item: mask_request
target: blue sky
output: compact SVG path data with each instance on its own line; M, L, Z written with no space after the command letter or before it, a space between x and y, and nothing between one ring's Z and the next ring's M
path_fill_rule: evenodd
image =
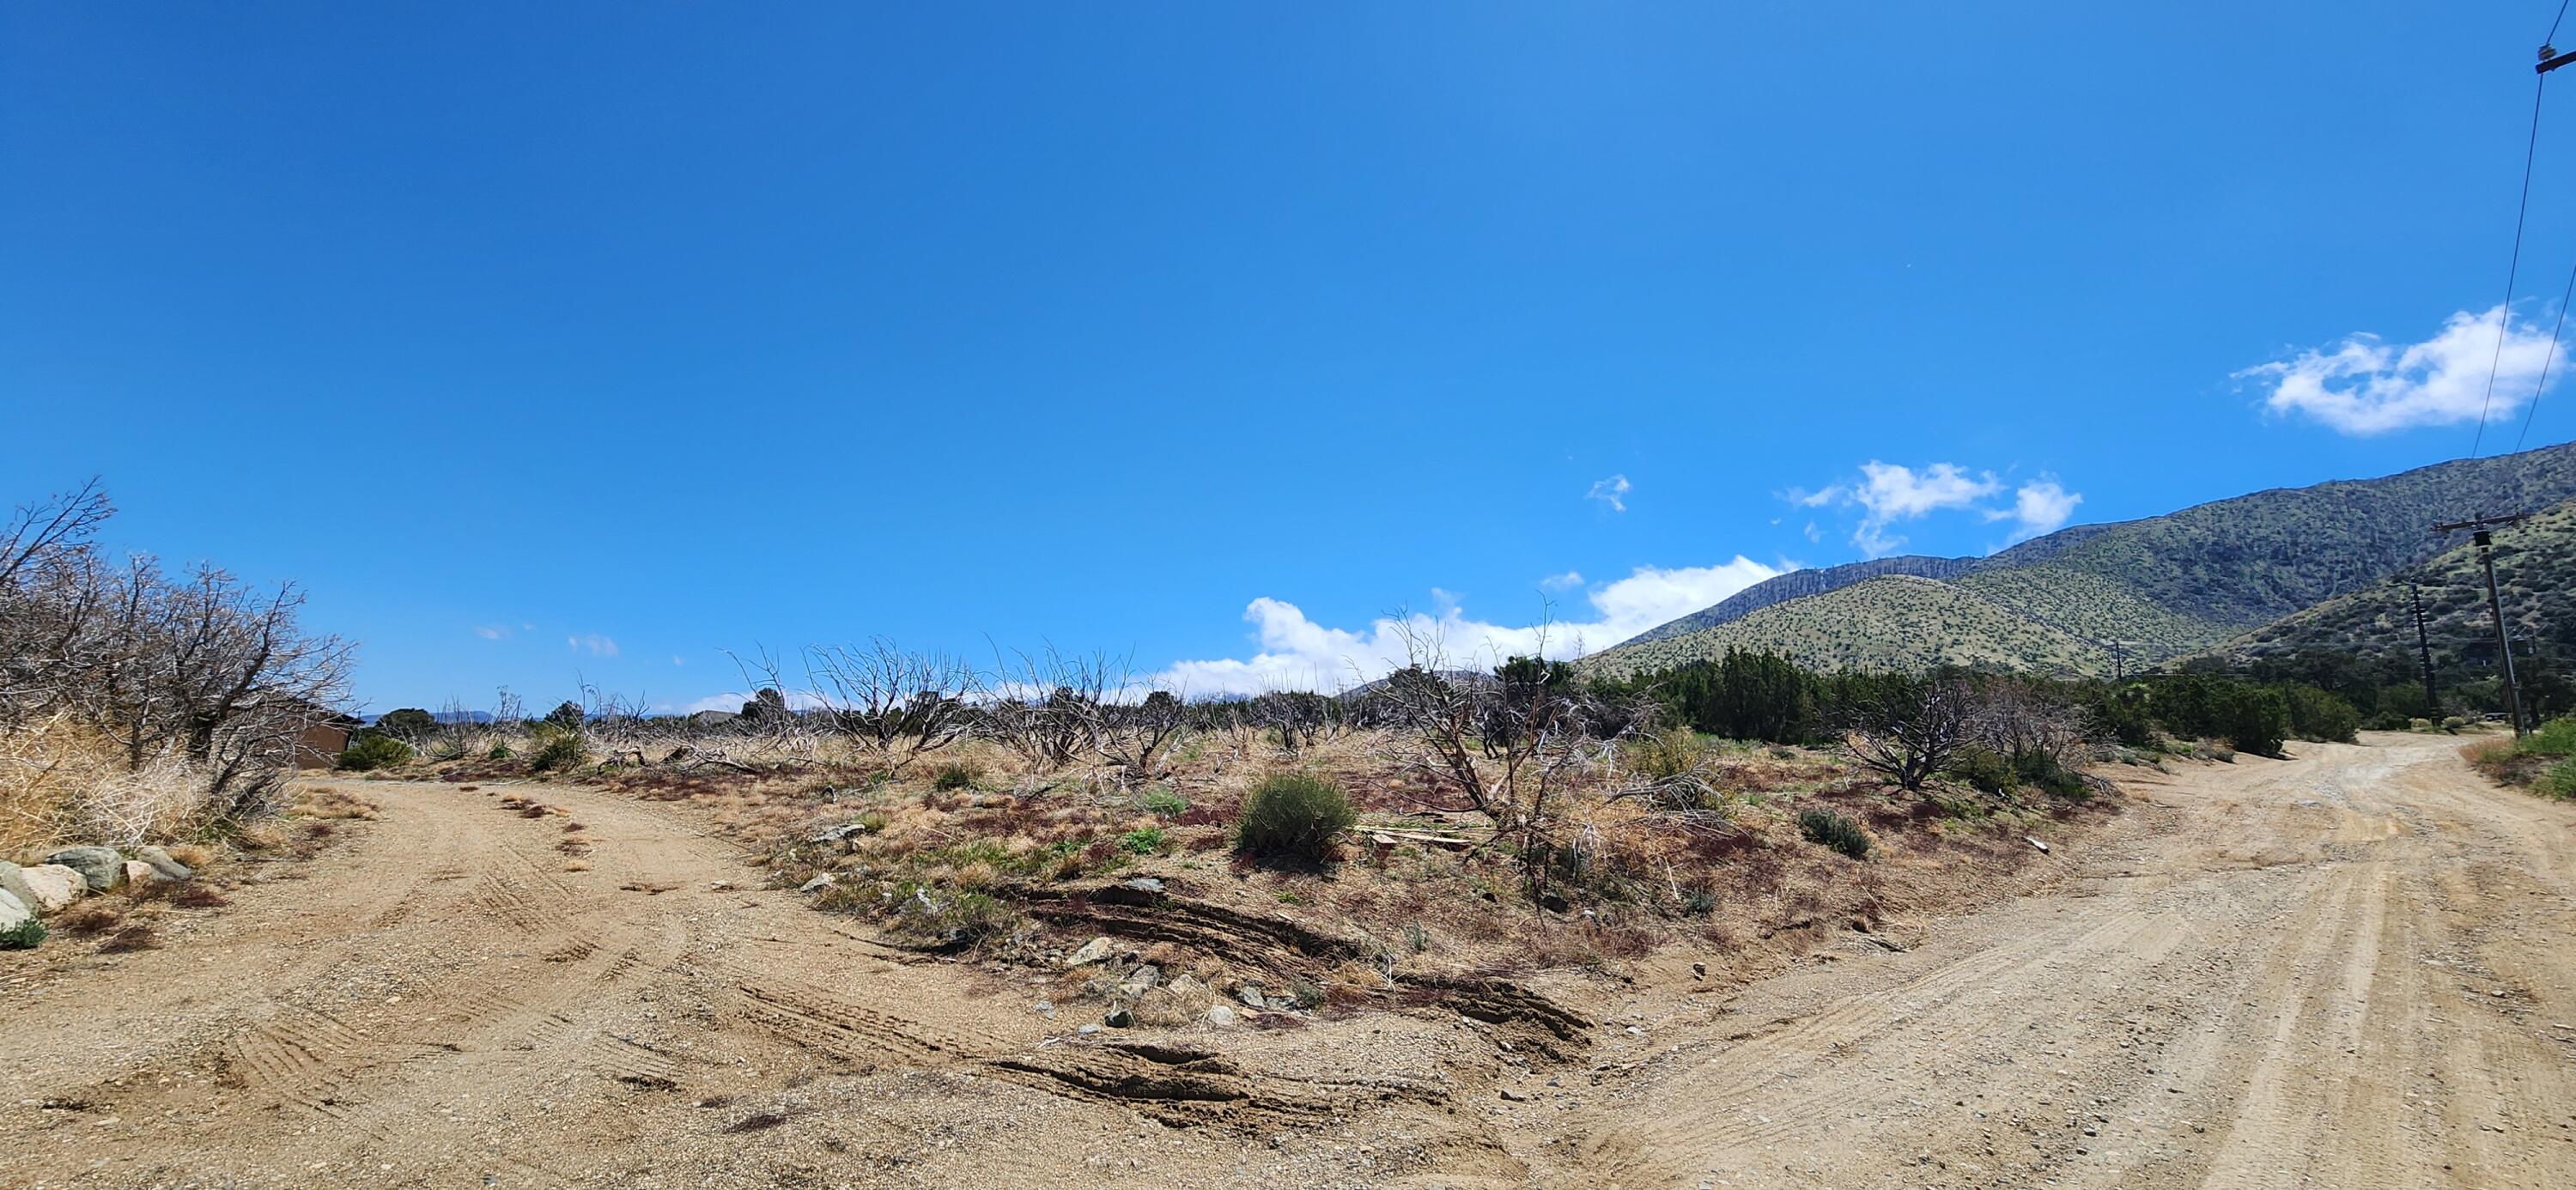
M2528 63L2554 5L1383 5L475 5L9 5L0 18L0 470L15 501L101 474L122 507L110 544L306 584L312 623L364 642L358 693L374 710L510 688L541 702L591 683L679 707L741 688L724 651L886 636L989 656L992 645L1106 648L1202 693L1378 664L1387 612L1455 617L1458 638L1510 647L1545 606L1590 648L1777 570L1890 552L1981 553L2057 521L2131 518L2260 488L2390 472L2467 453L2463 390L2484 384L2533 89ZM2546 123L2500 410L2516 433L2576 239L2576 95ZM2543 401L2530 442L2568 438L2576 410Z

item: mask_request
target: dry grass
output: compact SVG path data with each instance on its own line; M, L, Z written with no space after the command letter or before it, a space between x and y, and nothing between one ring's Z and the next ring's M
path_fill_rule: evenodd
M56 914L50 922L53 929L75 936L91 936L103 933L115 927L123 920L125 907L108 898L92 897L82 900Z
M374 820L380 817L380 809L375 804L336 786L310 785L302 788L291 812L294 817L309 820Z
M96 947L96 954L117 954L158 948L161 944L156 932L150 924L137 922L124 925L105 936Z
M100 843L129 848L151 840L193 836L212 824L204 773L174 752L149 757L139 766L129 765L124 751L103 733L61 714L0 733L0 854L22 854L74 843Z

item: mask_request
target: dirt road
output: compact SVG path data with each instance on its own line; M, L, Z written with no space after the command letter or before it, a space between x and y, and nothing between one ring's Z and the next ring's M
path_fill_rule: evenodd
M1583 1162L1611 1181L1747 1186L2502 1187L2576 1186L2576 808L2492 788L2463 766L2450 739L2385 734L2362 746L2294 745L2292 762L2248 761L2130 785L2150 800L2087 856L2067 895L2028 899L1946 925L1909 954L1768 981L1749 989L1621 1087L1582 1147Z
M2057 853L2074 871L2055 892L1903 934L1908 950L1836 948L1746 989L1654 978L1596 996L1600 1034L1569 1062L1539 1061L1478 1020L1380 1013L1293 1031L1083 1039L1039 1010L1022 977L882 949L786 893L738 887L757 874L680 811L583 789L352 785L384 810L291 879L251 887L164 948L109 958L10 957L0 971L0 1182L15 1185L1506 1185L2395 1187L2576 1185L2576 810L2489 788L2457 760L2452 739L2395 736L2128 782L2140 801L2100 837ZM565 871L563 816L528 819L497 805L505 792L527 792L584 824L589 871Z

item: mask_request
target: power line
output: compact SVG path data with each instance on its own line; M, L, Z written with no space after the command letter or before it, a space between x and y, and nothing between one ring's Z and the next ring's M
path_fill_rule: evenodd
M2525 169L2520 188L2512 250L2504 299L2499 311L2499 328L2483 399L2478 427L2470 457L2475 458L2482 452L2483 431L2488 419L2493 389L2500 366L2501 352L2510 327L2510 306L2518 275L2519 253L2523 241L2530 185L2532 180L2546 75L2545 69L2538 77L2527 143Z
M2544 44L2553 43L2561 23L2568 10L2569 0L2562 0L2562 4L2554 19L2548 35L2544 39Z
M2520 452L2536 417L2537 407L2545 390L2550 368L2554 361L2556 350L2560 342L2570 300L2576 300L2576 266L2571 266L2569 278L2552 330L2550 346L2533 393L2524 424L2515 441L2514 452Z

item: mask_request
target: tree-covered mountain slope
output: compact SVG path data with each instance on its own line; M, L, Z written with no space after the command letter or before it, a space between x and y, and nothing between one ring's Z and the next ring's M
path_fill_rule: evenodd
M2451 548L2423 563L2402 569L2390 579L2316 604L2229 640L2213 651L2238 660L2317 647L2366 654L2414 653L2418 648L2412 598L2420 590L2427 638L2438 662L2461 656L2493 657L2493 631L2481 565L2466 532L2450 536ZM2576 655L2576 502L2562 503L2528 521L2494 530L2499 599L2518 654L2535 647L2556 656Z
M2576 443L2517 454L2445 463L2380 478L2263 491L2140 520L2073 527L1972 562L1910 557L1826 569L1797 584L1783 576L1608 650L1588 663L1607 672L1629 672L1719 655L1730 645L1777 648L1806 660L1832 659L1836 668L1918 668L1934 659L2036 672L2096 672L2117 649L2135 665L2208 651L2313 606L2369 592L2400 571L2429 563L2451 545L2429 532L2433 524L2469 516L2554 507L2576 498ZM1894 574L1855 570L1882 564Z

